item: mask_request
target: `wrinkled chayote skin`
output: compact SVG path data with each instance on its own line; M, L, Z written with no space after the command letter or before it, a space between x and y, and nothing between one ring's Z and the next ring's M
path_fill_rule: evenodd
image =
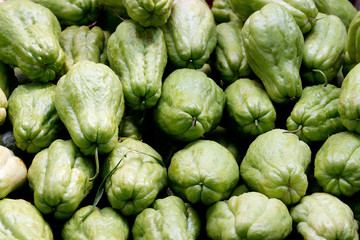
M99 27L97 26L90 28L87 26L80 26L74 25L64 29L61 33L60 40L60 44L63 49L65 53L65 57L64 72L65 73L76 63L82 60L87 60L92 61L96 63L100 63L107 64L107 41L111 33L104 31Z
M230 4L230 0L214 0L212 4L211 10L212 12L216 23L220 24L221 23L228 22L232 20L237 18L236 14L233 11Z
M310 240L328 239L349 240L358 240L359 238L357 231L358 229L358 225L355 219L352 211L349 206L348 206L336 197L326 193L314 193L301 199L301 202L290 210L290 213L297 226L297 230L305 239Z
M180 141L192 141L197 139L205 133L210 131L216 127L220 121L225 103L225 95L223 91L213 80L209 78L202 72L191 69L178 69L171 73L164 81L160 100L156 106L154 112L154 119L160 129L173 138Z
M157 102L160 97L162 84L162 78L167 62L167 51L163 33L160 28L145 28L132 20L128 20L121 23L110 37L108 43L108 48L107 52L109 60L110 66L119 77L122 83L126 104L131 108L135 110L144 110L153 107Z
M5 198L8 194L24 184L27 178L27 168L23 161L19 157L15 156L13 152L9 149L5 147L0 145L0 199Z
M274 129L260 135L251 143L240 166L240 175L250 189L262 193L271 198L276 198L281 200L287 205L293 204L297 202L305 195L308 185L306 171L311 161L311 151L309 146L298 138L295 134L289 133L282 129Z
M360 90L360 64L357 64L346 76L341 86L341 90L338 102L338 109L340 116L340 120L344 127L350 131L354 131L360 134L360 95L358 94Z
M252 71L248 63L247 58L244 47L243 42L241 30L242 28L242 24L240 20L233 21L219 24L216 28L217 32L217 45L215 51L216 58L215 65L220 74L221 80L228 84L232 83L239 78L244 77L248 77L252 72Z
M56 219L64 220L70 218L82 201L88 194L92 188L93 182L88 180L95 174L95 168L93 164L92 159L86 158L81 154L75 145L72 140L65 140L57 139L49 147L36 154L29 168L28 175L29 184L34 193L34 202L36 207L44 214L53 214Z
M354 17L350 23L348 30L347 39L345 49L344 62L342 71L345 76L349 73L349 71L353 68L359 63L360 63L360 48L358 44L359 39L360 23L360 10Z
M99 13L99 0L31 0L51 10L58 19L61 24L65 26L74 25L84 25L92 23L98 19Z
M149 206L154 202L158 194L167 184L167 174L166 169L157 161L162 161L162 157L152 148L147 144L135 139L129 138L122 142L118 142L113 150L106 159L103 166L103 178L116 167L116 169L106 181L105 186L107 197L112 207L119 210L124 216L132 215L136 215ZM118 166L119 161L121 161Z
M35 239L40 240L53 240L53 234L49 224L44 220L41 214L37 209L37 208L27 201L22 199L11 199L5 198L0 201L0 239L9 239L13 240L18 239L31 240Z
M226 100L225 111L229 124L243 136L256 136L275 128L276 112L274 107L267 93L263 88L262 84L256 81L245 78L237 80L225 89Z
M302 84L299 72L302 60L304 43L304 39L302 34L294 19L284 7L278 4L273 3L269 3L260 10L251 15L246 21L242 29L243 39L246 52L249 64L253 71L260 79L263 83L266 90L271 99L277 103L286 103L293 99L300 97L302 90Z
M144 27L158 27L164 25L167 21L170 16L171 12L171 8L174 0L123 0L124 7L125 7L129 16L134 20Z
M208 5L202 0L175 0L172 6L172 12L166 24L162 28L165 38L168 54L169 61L177 68L192 68L199 69L207 62L216 45L217 40L216 33L216 27L213 15Z
M86 155L94 155L97 149L100 154L110 152L116 145L118 138L118 128L124 112L125 105L121 82L115 73L107 66L103 64L85 60L77 63L59 80L56 89L55 105L58 113L76 146Z
M315 167L314 174L317 181L323 188L325 192L329 193L336 196L344 195L347 196L351 196L360 190L360 137L358 134L351 132L340 132L329 137L317 152L315 159Z
M257 192L248 192L240 195L232 197L227 201L220 201L211 206L206 213L206 231L209 238L215 240L245 239L250 240L257 240L261 239L266 240L278 240L283 239L291 233L292 229L292 219L286 205L278 199L273 198L269 198L262 194Z
M55 93L56 85L49 83L32 82L32 83L22 84L15 88L10 97L8 103L8 111L9 119L13 126L13 133L16 140L16 144L20 149L29 153L36 153L50 145L60 134L63 129L63 125L57 112L55 106Z
M62 229L62 238L65 240L87 240L91 239L102 240L124 240L128 239L129 233L129 228L127 220L122 216L115 210L110 207L107 207L100 209L96 207L93 210L86 218L81 218L88 212L89 212L92 206L85 206L76 211L69 221L67 221Z
M183 199L192 203L203 203L201 204L209 205L229 197L239 180L239 168L235 158L230 151L215 141L207 140L197 140L187 145L182 149L175 153L171 159L170 165L168 169L169 183L172 190Z
M43 82L47 82L55 79L56 73L60 71L65 61L65 56L59 42L59 38L61 31L60 25L54 14L48 9L29 0L13 0L0 3L0 62L19 68L29 79Z
M345 129L341 122L338 110L338 102L341 89L331 84L326 85L321 84L319 85L308 86L303 89L302 95L294 106L286 122L287 131L292 131L302 140L306 142L323 141L333 134L345 130Z
M200 233L200 219L197 213L189 203L185 203L178 197L174 196L170 196L162 199L157 199L154 203L152 208L148 208L144 210L136 216L132 231L133 239L136 240L171 239L182 240L196 240Z

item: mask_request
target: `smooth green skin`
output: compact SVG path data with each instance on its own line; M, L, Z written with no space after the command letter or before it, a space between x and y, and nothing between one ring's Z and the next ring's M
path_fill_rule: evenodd
M216 45L217 40L216 33L216 27L213 15L207 4L201 0L176 0L172 6L172 12L166 24L162 26L167 48L169 61L177 68L192 68L199 69L207 62Z
M275 128L276 112L274 107L268 95L260 83L246 78L242 78L237 80L225 89L226 100L225 111L229 123L243 136L256 136Z
M96 63L100 63L107 64L107 41L111 33L104 31L99 27L95 26L90 29L88 26L77 26L73 25L63 30L60 37L60 44L64 51L65 55L64 74L76 63L83 60L87 60L92 61Z
M5 198L0 201L0 239L13 240L53 240L53 234L49 224L44 220L40 212L31 203L26 201L22 199L11 199Z
M136 140L141 140L142 138L142 134L140 130L140 126L139 125L133 116L129 115L130 116L123 117L119 127L119 137L120 135L121 139L126 138L132 138Z
M160 99L154 110L154 120L159 128L163 130L168 135L177 140L190 142L199 138L205 133L210 131L216 127L220 121L225 103L225 95L223 91L213 80L209 78L202 72L191 69L178 69L171 73L164 81Z
M312 29L305 37L303 61L302 63L301 74L302 79L311 84L331 83L336 77L344 61L344 53L347 37L347 31L345 26L342 22L341 19L334 15L327 15L320 12L317 16L317 20Z
M97 20L99 13L99 0L32 0L32 1L41 5L51 10L58 19L61 24L65 26L76 25L83 25L90 24Z
M102 240L124 240L128 239L129 235L129 226L127 220L122 216L115 210L110 207L107 207L100 209L96 207L85 220L81 216L85 215L90 210L92 206L88 205L76 211L74 215L64 225L62 229L62 236L63 240L87 240L91 239Z
M307 177L305 173L311 161L311 151L308 145L299 139L295 134L289 133L282 129L274 129L260 135L251 143L240 166L240 174L245 183L250 189L264 194L270 198L276 198L282 201L287 205L293 204L299 201L305 195L308 185Z
M118 139L118 128L124 112L125 105L121 82L115 73L107 66L103 64L85 60L77 63L59 80L56 88L55 103L56 109L60 117L76 146L86 155L94 155L97 148L100 154L110 152L115 146Z
M340 120L344 127L350 131L354 131L360 134L360 95L358 94L360 90L360 64L358 64L348 73L343 82L341 86L341 90L338 102L338 109L340 116Z
M144 27L159 27L165 24L170 16L171 12L171 8L174 0L123 0L124 7L125 7L130 18L134 20Z
M121 23L113 34L109 37L107 52L110 66L119 77L122 83L126 104L131 108L135 110L144 110L155 106L161 95L162 78L167 62L167 51L163 33L160 28L145 28L132 20L128 20Z
M0 62L19 68L29 79L43 82L47 82L55 79L56 73L60 71L65 61L65 56L58 40L61 32L60 24L54 14L48 9L29 0L11 0L0 4Z
M312 27L311 18L315 18L318 14L318 10L313 0L254 0L250 1L244 0L229 0L232 9L237 16L244 21L248 18L255 12L259 10L269 3L277 3L281 5L287 9L289 13L293 16L297 24L301 28L302 33L306 33L310 31Z
M330 135L346 130L340 121L340 117L338 109L338 103L341 89L336 87L335 85L329 84L326 87L322 84L318 85L308 86L304 88L302 95L293 108L286 122L286 127L288 131L293 131L299 138L307 143L317 141L325 141Z
M336 196L344 195L347 196L351 196L360 190L360 137L358 134L351 132L340 132L329 137L318 151L315 158L315 167L314 174L317 181L323 188L325 192L329 193Z
M360 12L358 12L354 17L351 22L348 28L347 40L345 48L345 52L343 68L342 70L344 75L346 76L350 71L353 68L359 63L360 63L360 48L358 45L359 40L360 22Z
M221 23L228 22L235 18L237 18L236 14L233 11L230 4L230 0L214 0L212 4L211 10L213 14L215 22L219 24Z
M319 12L320 12L331 15L335 15L339 17L347 28L348 28L352 20L357 13L358 12L356 8L354 6L351 1L345 0L313 0Z
M326 193L314 193L301 199L301 202L290 210L290 213L297 227L297 231L307 240L358 240L359 238L357 231L358 229L358 225L350 208L336 197Z
M278 4L270 3L250 16L246 21L242 30L244 44L249 64L255 74L259 77L272 101L279 103L286 103L301 96L302 90L302 83L299 72L303 55L304 39L302 34L294 19L285 8Z
M209 205L229 197L239 180L239 168L235 158L230 151L215 141L207 140L197 140L187 145L173 155L168 171L169 183L172 190L183 199L192 203L201 203L207 205Z
M189 203L185 203L178 197L174 196L170 196L162 199L157 199L154 203L152 208L148 208L146 209L136 216L132 231L133 240L151 240L155 239L170 240L174 239L179 240L195 240L199 236L201 224L200 223L200 219L194 208Z
M209 238L215 240L239 240L243 239L250 240L280 240L289 235L292 230L292 219L286 205L278 199L273 198L269 198L262 194L257 192L248 192L241 195L232 197L227 201L220 201L209 207L206 213L206 231Z
M89 193L93 186L93 182L88 180L95 174L95 168L91 159L83 157L75 145L72 140L63 140L57 139L49 147L36 154L28 170L28 179L30 187L34 193L34 204L42 214L53 214L56 219L61 220L68 219L75 212L82 201Z
M131 138L127 138L122 142L118 142L113 151L109 154L104 163L102 176L104 177L115 168L118 162L121 161L120 165L116 169L110 177L106 180L105 189L109 201L112 207L119 210L124 216L132 215L136 215L149 206L154 202L158 194L167 184L167 173L165 168L160 165L154 157L161 160L163 159L154 149L145 143Z
M242 24L240 20L234 21L226 23L222 23L216 26L217 34L217 45L215 51L216 58L215 65L216 68L220 73L221 80L228 84L232 83L236 80L242 77L248 77L252 72L252 71L248 63L247 58L244 47L241 30L242 28Z
M17 146L23 151L27 151L29 153L36 153L43 149L48 147L60 134L63 129L63 125L57 112L55 106L55 94L56 84L35 82L20 85L16 88L14 90L8 100L8 117L13 126L13 131Z

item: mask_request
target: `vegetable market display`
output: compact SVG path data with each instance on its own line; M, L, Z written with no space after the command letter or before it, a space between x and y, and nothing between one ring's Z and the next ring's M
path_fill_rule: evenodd
M349 0L212 0L78 0L0 0L0 240L17 239L74 239L78 240L173 239L180 240L203 239L291 240L298 239L359 239L360 197L360 13Z

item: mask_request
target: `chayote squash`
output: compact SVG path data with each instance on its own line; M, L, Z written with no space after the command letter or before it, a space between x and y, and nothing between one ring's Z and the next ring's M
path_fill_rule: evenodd
M216 45L217 40L216 33L216 27L213 15L208 5L202 0L175 0L172 6L172 12L166 24L162 28L165 38L169 60L176 68L192 68L199 69L207 62Z
M59 42L59 38L61 31L60 25L54 14L47 8L28 0L12 0L0 3L0 62L19 68L29 79L36 80L43 82L47 82L55 79L56 73L60 71L64 63L65 56Z
M243 78L244 79L239 79L226 88L225 93L226 97L225 112L229 126L235 129L243 136L256 136L275 128L276 112L274 107L267 93L263 88L262 84L254 80Z
M107 52L109 60L110 66L119 77L122 83L126 104L131 108L135 110L144 110L155 106L161 94L162 78L167 61L166 46L163 34L160 28L145 28L132 20L128 20L121 23L110 37L108 43L108 48Z
M229 22L237 18L236 14L233 11L230 4L230 0L214 0L212 3L211 11L212 11L214 18L215 22L219 24L221 23L228 22Z
M137 215L132 230L132 235L134 240L172 239L181 240L196 240L200 233L200 219L196 211L189 203L184 203L179 197L173 196L169 196L162 199L157 199L154 203L152 208L147 208Z
M290 210L290 213L297 227L297 231L302 235L304 239L311 240L327 239L350 240L358 240L359 238L357 231L358 229L358 224L354 218L352 210L343 202L336 197L326 193L314 193L301 199L301 202Z
M228 198L239 181L239 168L235 158L230 151L215 141L207 140L198 140L188 144L182 149L176 152L171 159L170 165L168 169L169 185L176 195L181 197L183 199L192 203L201 203L206 205L210 205L218 201Z
M105 5L102 7L98 21L96 25L107 31L111 33L115 32L116 29L119 24L129 18L126 11L125 7L113 7ZM123 1L119 1L117 2L121 2Z
M95 168L90 159L83 156L76 147L72 140L66 140L57 139L47 148L36 154L29 168L28 175L28 179L30 187L34 192L34 203L41 213L46 214L53 214L55 219L62 220L69 218L75 212L82 201L88 194L92 188L93 182L88 180L95 174Z
M302 34L294 19L284 7L275 3L269 3L260 10L251 15L246 21L242 29L243 38L244 44L250 67L263 83L266 90L272 100L277 103L286 103L290 100L300 97L302 92L302 84L299 72L302 60L304 43L304 39Z
M358 43L360 27L360 12L358 12L354 17L350 23L350 24L348 28L347 40L345 48L344 62L342 71L345 76L349 73L349 71L353 68L359 63L360 63L360 53L359 55L360 49Z
M336 87L335 85L329 84L326 86L322 85L319 85L308 86L303 89L302 95L293 108L290 115L287 120L286 123L287 130L293 132L302 140L306 142L323 141L333 134L345 130L345 129L341 122L338 107L338 103L341 89Z
M7 99L5 94L1 88L0 89L0 126L2 126L5 122L7 115L8 100Z
M104 31L99 27L95 26L91 28L87 26L78 26L74 25L66 28L61 32L60 40L60 44L63 49L65 53L65 57L64 72L65 73L77 62L83 60L87 60L92 61L96 63L100 63L107 64L107 41L111 33Z
M132 215L136 215L149 206L154 202L158 194L167 184L167 174L166 169L157 161L162 161L162 157L152 148L147 144L135 139L129 138L123 141L118 143L106 159L103 166L103 178L112 171L112 173L106 181L105 186L107 197L112 207L119 210L124 216Z
M129 233L129 226L127 220L112 208L107 207L100 209L96 207L94 209L85 219L82 216L88 212L93 206L85 206L76 211L74 215L64 225L62 229L62 240L87 240L91 239L102 240L124 240L128 239Z
M132 138L136 140L142 140L142 134L140 128L140 122L136 119L137 117L136 116L128 115L124 117L123 117L119 127L119 135L121 139L128 138Z
M334 15L327 15L319 12L316 23L310 32L306 35L304 45L304 52L301 73L301 78L311 84L330 83L335 79L344 61L344 51L345 49L347 32L345 27L340 18Z
M273 129L257 137L250 145L240 166L240 175L250 189L262 193L271 198L276 198L281 200L287 205L293 204L299 201L305 195L308 185L306 171L311 161L311 151L309 146L298 138L295 134L289 133L282 129Z
M56 85L49 83L34 82L20 85L16 88L14 90L9 98L8 105L8 111L9 119L13 126L13 132L16 142L16 144L20 149L29 153L36 153L43 149L48 147L53 141L59 137L64 128L55 107L55 93Z
M199 138L205 133L210 131L216 127L220 121L225 103L225 95L223 91L213 80L209 78L202 72L191 69L178 69L171 73L164 81L162 89L161 97L154 110L154 119L160 129L168 135L177 140L182 141L192 141Z
M286 205L278 199L273 198L269 198L262 194L257 192L248 192L240 195L232 197L227 201L219 201L207 209L206 216L206 231L209 239L220 240L240 239L255 240L261 239L264 240L278 240L283 239L289 235L292 230L292 219Z
M17 239L26 240L52 240L54 239L51 227L44 219L39 211L29 202L23 199L11 199L5 198L0 201L0 239L13 240Z
M19 157L15 156L13 152L9 149L5 147L0 145L0 199L4 198L11 192L15 190L23 185L27 179L27 168L23 161Z

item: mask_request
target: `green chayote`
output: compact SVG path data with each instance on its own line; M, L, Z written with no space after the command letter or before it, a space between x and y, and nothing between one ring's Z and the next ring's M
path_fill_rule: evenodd
M221 23L228 22L238 17L236 15L233 11L230 4L230 0L214 0L212 3L212 5L211 10L214 16L215 22L219 24Z
M360 10L354 17L350 23L349 27L348 28L347 40L345 48L344 62L342 71L345 76L349 73L349 71L353 68L359 63L360 63L360 48L358 44L360 25Z
M298 138L295 134L289 133L281 129L274 129L258 136L250 145L240 166L240 175L250 189L262 193L271 198L276 198L281 200L287 205L293 204L299 201L305 195L308 185L306 171L311 161L311 151L309 146Z
M210 131L216 127L220 121L225 103L225 95L223 91L213 80L209 78L202 72L191 69L178 69L171 73L165 80L163 84L161 96L159 101L154 110L154 119L160 129L173 138L182 141L192 141L199 138L205 133Z
M292 229L292 219L286 205L278 199L273 198L269 198L262 194L257 192L248 192L240 195L232 197L227 201L220 201L209 207L206 213L206 231L209 238L216 240L244 239L251 240L279 240L283 239L289 235Z
M5 122L7 115L8 101L5 94L1 88L0 89L0 126L2 126Z
M197 213L189 203L185 203L178 197L174 196L170 196L165 198L156 200L153 205L153 208L147 208L137 215L132 230L132 235L134 240L172 239L181 240L196 240L200 233L200 219Z
M297 226L297 231L307 240L333 239L346 240L358 240L359 238L357 231L358 229L358 224L355 219L352 211L349 206L334 196L326 193L314 193L301 199L301 202L290 210L290 213Z
M57 139L63 129L63 125L57 112L55 106L55 93L56 85L49 83L32 82L34 83L22 84L15 88L8 100L8 111L9 119L13 126L13 132L16 140L16 144L20 149L29 153L36 153L47 147L56 139Z
M48 9L29 0L13 0L0 3L0 62L19 68L29 79L36 80L43 82L47 82L55 79L56 73L60 71L64 63L65 57L62 49L59 43L59 38L61 31L60 25L54 14Z
M88 194L92 188L93 182L88 180L95 174L95 168L91 159L84 157L79 151L72 140L66 140L57 139L49 147L36 154L29 168L28 175L28 179L30 187L34 192L34 203L41 213L46 214L54 214L55 219L65 219L70 218L82 201Z
M94 209L86 218L82 218L93 206L85 206L76 211L74 215L64 225L62 229L62 239L67 240L87 240L91 239L102 240L127 240L129 235L129 226L127 220L121 215L113 209L109 207L107 207L100 209L96 207Z
M278 4L273 3L269 3L260 10L251 15L246 21L242 29L243 39L248 61L251 68L263 83L266 90L272 100L277 103L285 103L301 96L302 90L302 84L299 72L302 60L304 43L303 35L296 23L294 19L284 7Z
M142 134L140 130L140 124L136 119L136 117L129 115L124 117L123 117L119 127L119 135L121 139L126 138L132 138L137 140L141 140L142 138Z

